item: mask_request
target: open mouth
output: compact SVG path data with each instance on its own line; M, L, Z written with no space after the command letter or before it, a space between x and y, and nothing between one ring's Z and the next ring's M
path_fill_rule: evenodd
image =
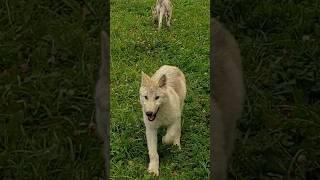
M159 109L158 107L157 111L150 116L148 116L148 120L150 121L154 121L159 110Z

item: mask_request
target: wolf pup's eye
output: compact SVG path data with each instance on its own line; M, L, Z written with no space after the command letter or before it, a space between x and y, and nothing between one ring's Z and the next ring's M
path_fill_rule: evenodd
M155 100L159 99L159 96L157 96L156 95Z
M147 100L149 98L146 96L143 97Z

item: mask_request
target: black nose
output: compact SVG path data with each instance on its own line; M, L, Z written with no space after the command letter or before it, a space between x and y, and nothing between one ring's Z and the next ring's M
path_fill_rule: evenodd
M153 113L149 111L147 113L146 111L146 115L149 117L152 116Z

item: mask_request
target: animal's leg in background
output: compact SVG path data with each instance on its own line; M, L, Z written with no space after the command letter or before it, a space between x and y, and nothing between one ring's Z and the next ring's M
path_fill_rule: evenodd
M171 9L168 13L167 11L167 20L166 23L167 21L167 26L170 27L171 26L171 22L172 12Z
M160 31L162 23L162 21L164 13L164 8L160 8L159 18L158 16L159 20L158 21L158 31Z

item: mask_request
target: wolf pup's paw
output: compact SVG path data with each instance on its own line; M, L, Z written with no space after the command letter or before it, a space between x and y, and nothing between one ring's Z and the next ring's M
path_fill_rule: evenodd
M180 150L181 150L180 139L176 140L173 142L174 147L175 146Z
M172 144L172 139L166 135L162 137L162 142L163 144L167 144L168 146L168 144Z
M156 167L150 166L149 164L148 172L151 174L155 176L159 176L159 169Z
M178 150L181 150L181 145L179 144L172 144L178 148Z

